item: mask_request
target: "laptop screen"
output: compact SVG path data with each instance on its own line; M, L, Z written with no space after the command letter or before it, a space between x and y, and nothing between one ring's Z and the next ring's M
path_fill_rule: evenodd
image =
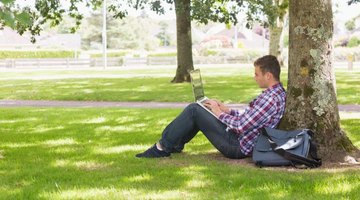
M204 92L201 76L200 71L200 69L197 69L190 71L190 74L192 86L194 95L195 101L199 100L205 97Z

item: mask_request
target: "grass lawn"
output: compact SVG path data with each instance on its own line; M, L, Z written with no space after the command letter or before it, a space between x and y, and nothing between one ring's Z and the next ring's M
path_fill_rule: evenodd
M160 130L181 111L177 109L140 109L52 108L0 108L0 187L0 199L262 199L357 199L360 188L360 169L323 169L301 170L277 168L258 168L247 162L241 162L223 158L211 145L201 133L185 147L185 152L163 159L139 159L134 157L135 154L144 150L154 143L160 136ZM356 145L360 148L359 119L349 118L340 122Z
M102 101L151 101L174 102L191 102L193 98L190 84L186 83L180 84L171 84L170 81L174 73L174 68L164 68L138 69L134 69L70 71L71 70L49 71L43 70L27 72L21 71L5 71L0 74L0 99L46 100L79 100ZM202 68L205 91L207 96L221 100L227 103L247 103L259 94L261 91L256 85L253 79L253 67L242 67L244 68L228 67L208 67ZM360 104L360 71L351 72L338 70L336 73L337 79L337 94L339 104ZM281 78L286 87L287 77L286 69Z

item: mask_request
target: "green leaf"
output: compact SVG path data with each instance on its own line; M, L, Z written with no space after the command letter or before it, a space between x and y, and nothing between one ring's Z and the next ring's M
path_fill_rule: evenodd
M4 5L8 5L13 3L14 2L16 1L14 0L0 0L0 2L4 4Z
M4 21L6 27L7 26L13 28L15 27L15 19L13 13L9 12L11 11L6 10L2 12L0 12L0 19Z
M21 23L19 24L27 25L31 25L32 21L30 17L29 13L23 12L17 15L16 16L17 20Z

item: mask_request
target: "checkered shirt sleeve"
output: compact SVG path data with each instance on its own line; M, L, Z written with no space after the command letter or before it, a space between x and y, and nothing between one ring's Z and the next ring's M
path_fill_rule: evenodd
M285 91L280 83L278 85L266 90L255 99L251 102L244 112L240 112L239 110L235 110L231 109L230 114L222 113L218 118L225 124L234 132L239 136L240 147L243 153L247 155L251 153L256 139L259 134L259 129L263 127L270 127L275 128L279 123L284 111L285 107Z

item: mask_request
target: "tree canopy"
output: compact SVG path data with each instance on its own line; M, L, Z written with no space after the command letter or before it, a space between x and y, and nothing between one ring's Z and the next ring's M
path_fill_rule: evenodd
M70 29L74 33L79 27L83 18L83 14L79 9L85 6L92 9L98 9L102 4L102 0L70 0L65 3L58 0L36 0L34 5L21 5L15 0L0 0L0 28L7 26L15 30L20 34L29 31L34 36L39 35L43 28L44 24L48 23L52 26L58 26L63 19L67 15L76 20ZM238 12L245 12L247 17L247 22L246 26L250 27L255 21L259 21L266 25L273 23L277 16L277 9L273 4L272 0L191 0L191 19L205 24L211 21L229 24L238 22L237 18ZM112 0L108 0L108 10L110 15L114 18L118 18L122 19L128 15L128 9L132 8L140 10L147 8L160 15L166 12L166 4L173 4L175 0ZM33 36L31 41L36 42ZM265 12L266 17L262 16Z
M67 5L66 5L59 0L36 0L34 5L21 5L15 0L0 0L0 28L7 26L17 31L21 36L24 32L29 31L33 37L32 38L32 42L35 42L35 37L33 36L39 35L43 28L42 28L46 23L50 23L51 26L55 26L59 25L62 20L64 15L67 15L74 19L75 19L75 23L71 28L71 32L75 32L81 23L83 16L79 9L79 5L85 3L85 6L95 9L101 5L102 1L98 0L70 0Z
M360 1L360 0L349 0L348 2L348 6L349 5L356 3L359 3Z

